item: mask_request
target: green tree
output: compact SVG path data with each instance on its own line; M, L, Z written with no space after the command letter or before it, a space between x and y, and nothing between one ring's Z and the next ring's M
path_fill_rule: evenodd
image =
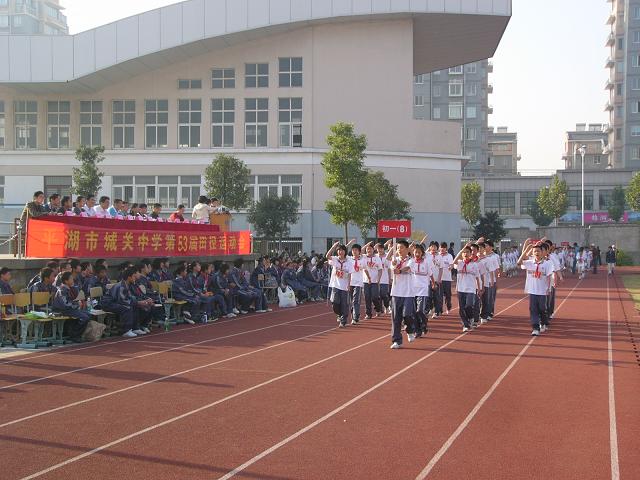
M477 223L481 215L480 206L480 200L482 192L481 186L475 181L462 185L461 192L461 214L463 219L472 227Z
M621 219L624 214L625 208L625 192L622 186L616 186L613 191L609 202L608 209L608 213L610 218L617 222Z
M490 239L497 243L506 236L506 232L504 228L505 220L500 217L497 211L488 211L485 215L480 217L478 223L474 228L474 234L475 238L483 237L487 239Z
M358 224L362 237L367 238L372 230L376 229L379 221L389 219L411 219L410 213L411 207L409 203L398 196L398 187L390 182L385 176L383 172L378 171L368 173L366 178L367 182L368 205L361 223Z
M348 241L348 224L353 223L357 225L362 225L368 208L367 173L364 163L367 140L364 134L359 135L355 133L353 124L339 122L330 127L330 132L327 138L328 150L323 156L322 165L324 169L326 187L333 190L334 197L325 203L326 210L331 216L331 220L335 225L344 225L345 241Z
M626 189L625 198L626 196L626 202L630 209L634 211L640 211L640 172L636 172L633 176L629 184Z
M231 155L223 154L218 154L213 160L211 164L205 169L205 183L204 187L207 194L210 197L219 199L223 205L233 210L237 210L246 208L250 200L250 195L247 185L251 171L243 161Z
M565 214L568 208L569 201L568 198L568 189L566 181L562 180L556 175L554 175L550 186L542 188L539 193L537 203L545 214L550 216L555 219L557 225L560 217Z
M294 198L288 195L280 197L276 195L270 195L255 203L251 206L248 212L247 221L254 226L254 230L259 237L277 239L279 243L278 248L280 250L283 237L289 236L290 225L298 223L298 201Z
M83 196L96 195L101 188L102 180L104 173L100 171L98 164L105 160L103 155L105 148L102 146L93 147L81 145L75 152L75 157L80 163L80 167L74 167L72 171L73 179L72 193Z
M544 227L549 226L552 222L554 218L544 213L536 201L534 201L530 209L530 215L532 219L537 226Z

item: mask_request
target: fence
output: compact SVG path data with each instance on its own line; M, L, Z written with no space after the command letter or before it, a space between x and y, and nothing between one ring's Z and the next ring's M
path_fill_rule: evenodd
M0 228L2 229L2 233L0 233L0 253L11 254L15 257L22 258L24 255L24 234L19 219L15 219L12 221L0 221Z
M303 240L299 237L289 238L283 239L280 245L278 240L273 239L255 238L253 240L253 252L262 255L278 255L283 251L288 253L290 257L295 257L299 252L303 251Z

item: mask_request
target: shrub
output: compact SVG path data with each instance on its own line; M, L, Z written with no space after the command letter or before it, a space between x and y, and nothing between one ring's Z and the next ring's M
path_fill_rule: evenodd
M632 257L623 251L619 249L618 248L618 252L616 262L617 266L632 266L634 265Z

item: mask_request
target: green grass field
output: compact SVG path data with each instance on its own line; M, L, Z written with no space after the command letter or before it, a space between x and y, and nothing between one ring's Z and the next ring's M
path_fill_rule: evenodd
M631 295L634 301L636 309L640 311L640 275L623 275L622 277L624 285Z

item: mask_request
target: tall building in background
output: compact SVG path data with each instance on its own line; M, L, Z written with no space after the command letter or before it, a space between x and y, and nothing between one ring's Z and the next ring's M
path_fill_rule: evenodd
M497 127L494 132L494 127L489 127L487 137L489 154L487 164L487 172L488 176L509 176L518 174L517 164L521 157L518 153L518 141L516 132L509 132L507 127Z
M461 153L471 158L463 170L464 176L480 176L487 175L489 171L488 116L493 111L488 102L488 95L494 91L488 80L488 74L494 70L491 61L484 60L420 75L414 76L414 119L452 121L462 124L461 143Z
M566 132L566 136L564 148L563 159L566 170L581 170L582 166L582 158L578 150L583 144L586 148L584 166L585 170L604 170L613 167L608 153L607 140L607 125L603 125L599 123L581 123L576 125L575 130Z
M608 143L605 153L611 152L610 159L614 168L640 168L640 0L608 0L612 8L606 23L611 26L611 31L606 40L606 46L611 50L605 64L610 73L604 87L610 91L610 97L605 106L610 116L609 125L604 127L608 137Z
M60 5L60 0L0 0L0 34L7 34L18 35L22 34L35 35L39 34L50 35L63 35L68 34L67 18L61 11L65 8Z

